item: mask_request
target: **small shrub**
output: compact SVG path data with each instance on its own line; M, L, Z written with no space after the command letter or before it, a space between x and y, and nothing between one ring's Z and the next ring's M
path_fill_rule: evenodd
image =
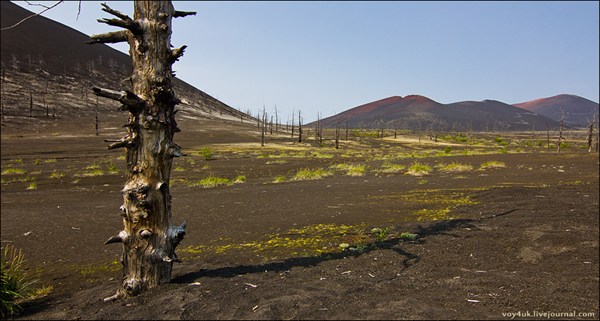
M405 173L406 175L419 176L427 175L431 172L432 168L428 165L417 162L415 162L409 167L407 172Z
M1 277L0 289L1 307L2 318L7 319L18 313L20 309L19 302L28 296L31 287L36 281L31 279L24 271L24 256L21 250L16 250L13 246L7 245L2 252L1 267L0 273Z
M66 174L64 172L60 172L56 170L52 170L54 171L50 174L49 178L54 179L58 179L64 177Z
M411 233L407 232L404 232L399 235L400 239L407 240L412 240L416 239L418 235L416 234Z
M214 156L214 151L212 148L208 147L202 147L200 151L200 155L202 156L204 160L212 160Z
M323 168L311 169L306 168L298 171L291 179L292 181L315 180L321 179L333 175L333 173L329 171L322 169Z
M107 166L107 169L110 174L117 174L119 173L119 169L118 168L114 163L115 162L110 161Z
M450 154L452 150L453 149L449 146L446 146L444 150L445 155L446 154Z
M331 169L341 170L342 171L346 171L346 175L351 176L364 176L366 171L366 166L364 165L342 164L338 164L330 166Z
M211 177L206 178L201 180L197 182L191 183L190 186L200 186L204 188L211 188L223 185L230 185L232 184L230 180L225 178L211 176Z
M384 241L387 237L389 233L389 229L387 228L373 228L371 231L371 233L375 236L375 240L376 242L380 242Z
M395 173L399 173L405 170L406 168L407 167L403 165L390 163L386 162L387 163L383 163L381 168L379 171L380 173L391 174Z
M473 170L473 166L468 164L463 164L455 162L448 164L441 164L437 166L440 171L448 173L456 173L467 172Z
M500 137L496 137L496 143L498 143L500 145L504 146L508 146L510 143L506 141Z
M37 183L33 182L30 182L28 187L25 189L29 190L33 190L37 189Z
M482 163L480 166L480 170L490 169L497 168L502 168L506 167L505 163L497 161L489 161Z
M245 175L238 175L233 181L232 183L234 184L238 184L245 183L247 179Z
M276 176L273 181L273 183L281 183L286 181L286 177L284 176Z

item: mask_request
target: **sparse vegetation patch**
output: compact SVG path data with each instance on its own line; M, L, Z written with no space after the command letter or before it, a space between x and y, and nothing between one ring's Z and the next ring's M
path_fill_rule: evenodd
M479 169L481 170L498 168L502 168L506 167L505 163L497 161L488 161L481 164Z
M417 162L414 162L408 169L408 171L404 174L408 175L417 176L421 176L428 175L432 170L432 168L428 165Z
M366 172L366 165L348 164L336 164L329 167L332 169L341 171L345 171L347 176L364 176Z
M306 168L298 171L291 179L293 181L316 180L331 176L334 174L330 171L326 170L322 168L312 169Z
M472 165L453 162L454 163L444 164L440 164L436 166L439 171L446 173L459 173L471 171L473 170L473 166Z

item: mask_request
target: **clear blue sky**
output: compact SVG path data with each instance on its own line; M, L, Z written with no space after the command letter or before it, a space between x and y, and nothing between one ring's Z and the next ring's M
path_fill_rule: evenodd
M372 2L215 2L175 1L176 10L197 11L198 15L174 20L172 46L188 45L186 53L174 66L178 77L230 105L244 111L249 109L254 113L264 106L272 114L275 104L285 120L293 110L301 109L306 122L315 120L319 111L324 118L368 102L396 95L420 94L442 103L472 100L494 99L508 103L517 103L564 93L578 95L599 102L599 1L533 2ZM78 20L76 1L62 4L43 15L87 34L102 33L118 29L95 21L110 16L101 11L100 2L84 1ZM106 1L109 6L133 16L133 2ZM36 12L41 10L21 1L20 5ZM127 52L127 45L118 45L117 49Z

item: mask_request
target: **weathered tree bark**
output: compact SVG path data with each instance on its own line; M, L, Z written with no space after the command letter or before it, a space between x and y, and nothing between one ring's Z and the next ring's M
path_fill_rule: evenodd
M172 225L171 198L169 187L172 162L174 157L183 156L179 146L173 142L174 133L179 131L176 123L174 106L181 101L176 97L172 87L172 64L182 56L185 46L171 50L171 22L173 17L189 15L193 13L175 11L170 1L134 1L134 19L103 4L103 11L115 15L117 19L98 19L103 23L123 28L125 30L98 35L93 35L88 43L102 43L129 42L133 73L131 77L132 90L118 91L99 88L93 88L96 95L119 101L122 105L120 109L129 111L125 137L107 147L108 149L126 147L127 159L127 182L122 190L124 203L121 207L124 229L106 241L106 244L121 242L123 246L122 262L123 266L122 286L114 296L104 299L110 300L138 294L145 290L170 281L173 262L178 261L175 250L185 234L185 223L179 226Z

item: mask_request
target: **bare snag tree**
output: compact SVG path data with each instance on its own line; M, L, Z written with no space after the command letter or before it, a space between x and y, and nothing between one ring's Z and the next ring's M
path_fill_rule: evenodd
M94 94L115 100L122 104L120 110L129 112L125 137L111 144L108 148L126 148L127 182L122 190L124 203L121 207L124 229L105 243L123 243L122 261L123 269L122 285L113 296L106 298L105 301L136 295L157 285L170 282L173 262L179 261L174 251L185 235L185 223L179 226L172 225L171 198L169 187L172 162L174 157L183 156L180 147L173 142L174 133L180 131L176 123L174 106L181 102L176 97L172 87L172 65L183 55L185 46L171 50L171 28L172 18L194 15L195 12L175 11L171 1L134 1L134 18L112 9L103 2L103 10L117 18L99 19L99 22L122 28L123 30L90 36L89 44L129 42L133 70L131 78L132 91L127 90L119 91L94 87Z

